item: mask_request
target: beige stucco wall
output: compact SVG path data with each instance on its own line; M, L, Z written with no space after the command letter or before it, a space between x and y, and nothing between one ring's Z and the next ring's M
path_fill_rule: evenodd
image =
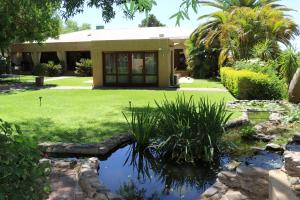
M106 41L100 41L73 43L52 43L40 45L36 44L19 44L12 46L12 52L32 52L34 56L42 52L51 51L55 51L59 53L61 58L64 58L61 61L66 63L66 57L64 52L69 51L91 51L91 57L93 64L93 82L95 87L99 87L103 86L103 59L102 57L104 52L139 51L158 51L158 83L159 87L166 87L170 86L171 64L171 51L174 47L171 45L175 44L169 39L150 39L146 40L138 40Z

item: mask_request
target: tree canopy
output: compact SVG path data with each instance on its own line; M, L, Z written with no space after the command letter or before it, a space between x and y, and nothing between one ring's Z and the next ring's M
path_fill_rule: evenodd
M229 0L225 1L217 0L211 1L201 1L200 4L212 6L221 10L207 15L203 15L199 19L205 18L209 20L206 23L202 24L195 30L194 34L198 33L196 42L199 44L204 43L206 47L213 47L217 44L221 50L219 58L219 64L222 64L229 57L236 60L241 59L248 59L252 54L252 50L255 49L257 53L261 54L269 53L266 51L279 49L278 42L279 42L287 46L290 45L290 40L300 33L297 24L291 19L285 15L284 11L291 10L277 3L277 0ZM258 48L259 46L261 51L264 47L264 52L258 52ZM262 45L258 45L259 42Z
M17 42L34 41L41 42L49 37L56 37L59 33L59 17L57 11L59 9L60 5L56 2L49 1L43 2L36 0L2 0L0 6L0 47L2 55L6 51L7 51L10 45Z
M162 27L166 25L164 24L163 24L159 21L155 15L151 14L149 14L149 16L142 20L141 25L140 23L139 27Z
M61 21L61 28L60 33L64 34L65 33L75 32L78 31L91 29L91 25L87 23L82 23L84 24L78 25L79 24L75 21L72 20L68 20L64 22Z

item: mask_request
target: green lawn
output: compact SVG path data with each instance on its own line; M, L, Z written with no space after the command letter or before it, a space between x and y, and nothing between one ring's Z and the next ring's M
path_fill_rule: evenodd
M10 77L4 78L0 78L0 85L1 83L12 82L22 82L26 83L30 82L34 82L35 78L35 76L31 75L19 75L21 76Z
M114 134L118 134L127 130L126 123L121 112L127 112L130 100L134 106L143 107L149 103L154 106L153 99L160 100L165 96L169 99L174 99L176 95L183 92L155 90L62 90L52 90L44 89L42 90L33 90L21 91L5 94L0 94L0 111L2 119L19 124L25 133L36 138L40 141L79 142L85 143L88 142L98 142ZM194 95L195 98L202 97L207 97L213 101L219 101L223 99L226 101L235 99L229 93L205 92L184 92L186 96ZM39 97L42 97L42 106L39 105Z
M200 79L196 79L191 83L184 83L180 84L180 87L183 88L224 88L224 87L220 82L215 80Z
M86 82L88 81L92 81L92 77L73 77L69 78L69 77L64 79L58 80L50 80L44 83L47 85L48 84L53 84L57 86L92 86L92 82Z

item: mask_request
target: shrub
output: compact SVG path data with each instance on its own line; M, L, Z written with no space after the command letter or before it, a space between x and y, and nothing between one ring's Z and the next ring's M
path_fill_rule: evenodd
M177 96L176 101L168 101L166 97L162 103L156 102L157 107L154 111L146 110L142 112L131 111L132 118L129 122L129 127L130 131L136 139L137 144L143 146L150 146L156 149L158 153L162 158L167 159L181 163L194 163L200 160L205 161L212 161L216 152L218 151L218 146L221 138L224 131L223 127L231 115L226 112L224 102L218 103L212 103L205 99L200 99L199 102L195 102L192 97L188 99L184 96Z
M19 128L0 119L0 187L0 199L26 199L31 200L38 199L42 199L42 189L37 180L43 176L43 169L38 166L39 160L40 158L39 153L35 144L22 134Z
M47 74L46 72L46 74L51 77L52 76L58 76L62 74L62 66L60 64L56 64L52 61L50 61L46 64L45 65Z
M277 70L276 70L278 67L276 62L271 60L267 62L263 61L259 59L252 59L248 60L243 60L237 61L232 64L232 67L237 70L247 70L255 72L259 72L265 74L272 75L270 76L277 75Z
M240 131L241 136L246 139L248 139L252 138L252 136L256 133L256 129L251 125L246 125L248 126L243 127Z
M248 70L237 70L228 67L224 67L220 69L221 81L226 88L232 93L232 95L238 99L256 99L260 100L265 99L281 99L285 96L286 92L284 83L274 76L269 76L265 74L253 72Z
M47 73L47 68L45 63L39 63L41 64L37 64L34 69L33 72L34 75L39 76L45 76Z
M291 84L290 83L295 73L300 66L299 63L298 56L296 52L293 48L289 47L289 48L280 54L279 59L280 73L282 77L286 80L287 84Z
M61 75L62 71L62 66L60 64L56 64L52 61L47 62L49 63L41 63L35 66L33 73L34 75L41 76L57 76Z
M80 59L80 62L76 62L76 69L75 74L79 75L80 76L92 76L92 60L90 59Z

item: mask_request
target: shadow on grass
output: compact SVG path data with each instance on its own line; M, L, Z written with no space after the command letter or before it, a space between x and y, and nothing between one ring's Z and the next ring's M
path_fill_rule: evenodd
M37 118L28 120L16 122L22 129L23 133L33 138L39 142L59 142L82 143L98 143L104 140L109 138L114 135L118 134L123 133L127 130L127 124L119 122L108 122L102 123L98 121L90 121L83 124L73 125L68 126L67 124L59 124L51 119L47 118Z
M35 84L29 83L6 83L0 82L0 94L9 95L16 94L21 92L32 91L36 91L53 87L57 86L58 85L52 84L48 84L41 87L37 87Z

